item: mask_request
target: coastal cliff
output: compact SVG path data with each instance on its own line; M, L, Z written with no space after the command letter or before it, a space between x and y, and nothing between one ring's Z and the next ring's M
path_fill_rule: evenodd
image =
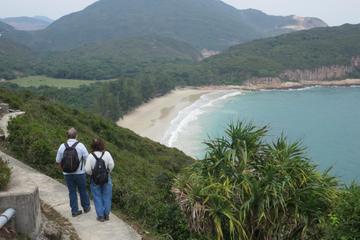
M351 58L351 64L347 65L340 65L324 66L313 69L308 69L300 70L302 69L291 70L287 70L283 72L277 77L268 77L254 78L248 79L245 83L245 85L270 84L270 85L274 84L278 84L282 82L289 82L312 81L317 81L336 80L348 78L352 73L360 68L360 56L356 56Z

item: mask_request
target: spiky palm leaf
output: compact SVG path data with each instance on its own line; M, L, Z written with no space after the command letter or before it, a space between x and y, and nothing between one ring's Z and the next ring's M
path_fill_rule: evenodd
M252 123L240 123L230 124L226 132L226 136L206 142L208 149L205 159L197 162L178 177L175 186L177 199L184 213L187 217L190 228L198 233L210 233L209 239L284 239L312 239L319 231L319 224L328 213L333 200L336 196L336 181L326 173L322 174L318 173L315 166L310 163L300 142L289 143L283 135L272 143L265 143L264 138L268 131L267 127L256 128Z

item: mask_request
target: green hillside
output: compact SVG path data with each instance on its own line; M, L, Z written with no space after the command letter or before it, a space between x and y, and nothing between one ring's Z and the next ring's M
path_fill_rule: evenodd
M286 17L270 16L256 10L238 10L218 0L134 0L130 1L122 0L102 0L94 3L82 11L70 14L61 18L42 31L36 32L33 39L28 42L29 46L39 50L57 50L72 49L87 43L101 42L113 39L124 39L156 34L163 37L167 37L186 42L199 49L207 48L214 50L222 50L230 46L253 39L277 35L291 30L283 27L290 25L296 25L297 21L291 16ZM322 26L327 25L319 20L315 26Z
M32 72L32 61L35 59L31 50L26 47L13 42L12 41L2 37L0 37L0 79L11 79L26 72Z
M28 45L32 40L33 38L34 32L28 31L23 31L17 30L13 27L9 25L4 22L0 21L0 31L1 37L0 39L5 39L10 40L13 42L18 43L21 45L28 46Z
M353 25L347 24L339 27L321 28L287 34L276 37L259 40L235 46L230 48L221 54L205 60L199 66L199 71L205 73L205 77L211 82L220 83L240 83L247 79L254 77L266 77L277 76L285 70L300 69L312 69L323 66L342 65L351 65L351 59L356 56L360 56L360 25Z
M159 65L183 63L192 63L200 60L201 54L189 44L171 39L157 36L137 38L126 40L115 40L94 44L88 44L79 48L62 52L55 52L44 54L41 58L41 63L37 68L37 73L59 78L102 79L107 79L122 76L131 76Z
M24 116L14 119L9 126L10 135L6 146L20 159L31 166L61 181L62 175L58 169L54 167L54 159L58 146L65 141L65 130L72 126L78 128L80 140L89 146L93 138L100 137L105 140L108 149L112 154L116 162L116 166L113 175L113 202L115 209L120 210L128 216L134 219L139 223L159 232L169 234L177 239L188 239L187 231L182 217L170 191L174 175L183 167L188 165L194 161L181 152L175 149L171 149L137 135L129 130L118 127L113 122L73 109L68 108L47 99L33 97L28 93L15 94L0 88L0 100L9 103L14 108L18 108L26 112Z

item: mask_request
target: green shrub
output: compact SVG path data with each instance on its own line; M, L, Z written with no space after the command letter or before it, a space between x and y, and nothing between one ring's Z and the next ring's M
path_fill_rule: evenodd
M345 189L341 190L340 197L336 203L334 211L330 215L329 213L329 218L325 227L326 231L326 235L325 239L330 240L351 240L360 239L360 186L354 183L349 187Z
M4 162L0 157L0 190L6 189L5 188L8 184L10 180L11 170L6 162Z
M258 128L250 124L239 123L228 126L226 137L207 141L208 149L206 157L201 161L196 162L178 177L173 190L177 197L177 201L188 221L188 225L192 231L203 235L210 239L222 240L227 239L249 239L253 240L274 239L282 240L289 239L320 239L322 231L321 223L325 221L333 206L333 202L337 196L337 181L326 172L322 174L317 171L315 166L311 164L304 153L304 149L297 143L289 143L283 136L271 143L266 143L264 139L267 133L267 128Z

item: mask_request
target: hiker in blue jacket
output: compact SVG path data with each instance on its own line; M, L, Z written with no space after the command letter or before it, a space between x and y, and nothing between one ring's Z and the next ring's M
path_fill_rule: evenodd
M91 146L92 152L88 157L86 163L85 169L87 174L91 176L91 182L90 186L94 201L96 213L97 213L97 220L101 222L108 221L111 209L112 195L112 180L110 174L114 167L114 161L110 153L105 150L105 146L102 140L98 139L94 139Z
M67 186L69 191L69 195L71 211L73 218L82 214L82 210L79 210L78 204L77 191L78 190L80 195L81 205L85 213L87 213L91 210L90 204L89 195L86 189L86 181L85 166L86 160L89 154L85 146L77 140L77 132L75 128L72 128L67 131L67 136L68 140L63 144L59 147L56 158L56 163L58 163L62 169Z

